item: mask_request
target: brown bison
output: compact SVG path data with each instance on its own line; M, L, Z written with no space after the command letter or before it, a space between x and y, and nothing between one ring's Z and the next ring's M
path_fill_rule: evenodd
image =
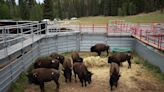
M36 69L37 68L53 68L58 70L59 68L59 60L50 58L43 57L39 57L41 58L38 58L34 64L34 68Z
M71 83L72 72L72 68L73 66L70 58L65 58L64 62L62 63L64 70L63 68L65 80L67 83L67 80L68 78Z
M71 57L73 61L73 63L78 62L83 62L83 58L80 57L78 52L77 51L73 51L71 54Z
M56 53L52 53L51 55L50 53L50 57L53 59L56 59L60 61L60 63L63 63L64 61L64 56Z
M80 81L82 85L83 88L83 84L84 82L85 86L87 86L86 82L88 82L89 85L91 82L92 73L89 71L88 70L86 66L82 63L78 62L75 62L73 65L73 69L75 77L75 82L76 80L76 74L77 74Z
M108 52L110 47L107 45L100 43L99 43L95 45L90 48L91 53L92 52L96 52L100 57L102 51L106 51L107 53L107 57L109 53L110 52Z
M118 82L119 78L121 75L119 73L119 65L117 63L113 62L111 63L110 72L110 78L109 82L111 87L111 90L113 90L112 87L115 86L117 87Z
M54 80L54 82L55 82L57 86L56 87L56 91L58 92L59 90L59 82L58 82L60 74L58 70L54 69L40 68L36 68L38 69L34 69L29 73L27 75L29 83L32 84L32 83L40 86L41 92L45 92L44 86L44 82L48 82L52 80Z
M126 61L127 60L129 65L128 68L131 68L131 58L132 58L131 54L127 53L119 52L118 53L114 53L113 55L108 57L108 63L115 62L120 66L120 63Z

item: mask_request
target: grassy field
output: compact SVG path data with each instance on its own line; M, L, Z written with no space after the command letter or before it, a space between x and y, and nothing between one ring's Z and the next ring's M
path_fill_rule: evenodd
M160 13L159 11L150 13L146 14L143 14L145 13L141 14L132 16L123 16L125 17L119 16L94 16L86 17L78 18L78 22L76 23L93 23L97 24L106 23L110 20L125 20L126 22L139 23L154 23L158 22L159 23L164 22L164 13Z

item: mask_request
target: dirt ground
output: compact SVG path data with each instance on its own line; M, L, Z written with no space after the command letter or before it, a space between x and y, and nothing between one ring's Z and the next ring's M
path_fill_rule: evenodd
M120 72L121 76L119 82L118 81L118 86L116 89L115 86L113 92L164 92L164 82L162 82L157 78L150 72L144 68L143 67L142 65L133 63L133 59L132 62L132 68L128 70L128 66L127 62L125 62L123 63L123 67L120 68ZM87 68L93 73L94 73L92 77L92 83L86 87L82 87L80 82L78 80L77 84L74 80L74 75L72 79L73 79L71 83L65 83L64 78L62 73L61 71L60 82L60 88L59 92L110 92L109 79L109 71L110 65L106 65L108 66L101 67L97 67ZM49 82L45 83L45 92L55 92L55 90L56 84L52 81L53 82ZM33 84L32 85L28 85L25 89L24 92L40 92L40 87ZM85 57L89 56L84 54L84 53L80 54ZM100 57L103 58L108 58L106 57Z

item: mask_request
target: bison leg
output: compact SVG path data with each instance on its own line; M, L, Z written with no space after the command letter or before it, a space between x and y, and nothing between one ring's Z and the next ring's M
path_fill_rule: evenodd
M74 71L75 82L77 82L76 77L76 73Z
M128 65L129 63L128 69L131 68L131 62L132 61L128 60Z
M70 83L72 80L71 76L69 79Z
M80 81L82 85L83 88L83 79L80 79Z
M87 86L86 81L87 80L84 80L85 86L86 87Z
M45 92L44 85L44 83L40 83L40 86L41 92Z
M112 90L113 83L111 77L109 81L110 85L112 91L113 89Z
M108 49L109 49L109 48L106 50L107 52L107 57L109 53Z
M56 91L58 92L59 90L60 85L58 81L59 80L54 80L54 81L56 84Z
M98 54L99 57L101 54L101 52L97 52Z
M117 87L118 83L117 82L115 86Z

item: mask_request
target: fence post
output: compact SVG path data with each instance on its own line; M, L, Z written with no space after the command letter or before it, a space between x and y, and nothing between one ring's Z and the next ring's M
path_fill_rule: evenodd
M108 22L106 25L106 33L108 33Z
M160 34L158 34L158 46L160 49Z
M142 29L140 29L140 38L141 40L142 33Z
M4 56L7 56L8 55L7 44L6 31L5 27L2 31L3 35L4 40L3 38L4 44L4 49L5 47L4 52Z
M79 22L79 30L81 33L81 24Z
M146 31L146 39L148 42L149 44L149 37L147 29Z
M92 29L94 34L94 24L92 24Z

